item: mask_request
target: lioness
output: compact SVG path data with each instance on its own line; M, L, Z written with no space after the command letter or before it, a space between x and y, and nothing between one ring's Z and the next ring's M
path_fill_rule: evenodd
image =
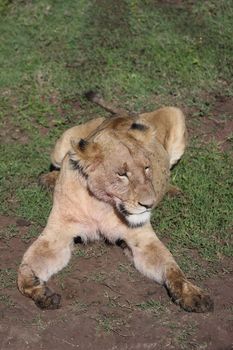
M98 240L102 237L113 243L120 240L125 242L131 254L135 267L141 272L158 283L165 286L172 300L188 311L205 312L213 309L213 303L210 297L202 290L188 281L171 254L155 234L150 223L150 215L152 210L159 202L168 190L170 169L180 158L184 151L186 143L186 135L185 118L181 110L171 107L166 107L150 113L144 113L137 116L119 115L109 119L99 118L90 121L82 125L73 127L65 132L57 142L51 156L52 164L61 171L54 171L45 176L44 181L52 184L56 181L53 200L53 207L44 230L39 237L29 248L24 255L18 274L18 288L25 295L33 299L38 307L45 309L54 309L59 307L61 296L47 288L47 282L50 277L67 265L70 259L75 237L79 236L84 242Z

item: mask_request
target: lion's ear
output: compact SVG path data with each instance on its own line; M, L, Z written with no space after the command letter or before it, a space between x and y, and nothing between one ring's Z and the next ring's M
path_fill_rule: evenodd
M90 142L83 139L81 139L77 142L78 141L71 139L71 144L73 151L71 154L71 159L77 161L81 161L85 167L85 168L89 168L89 170L94 170L96 166L99 162L103 160L103 155L102 150L99 144L94 142Z
M152 143L155 136L155 133L153 129L147 125L144 124L139 122L133 122L130 127L128 131L128 134L138 141L139 141L145 145Z
M185 117L181 110L177 108L173 107L165 107L150 113L145 113L140 116L140 120L151 125L155 131L155 136L157 140L161 143L167 152L169 157L170 164L170 168L175 164L176 164L183 154L187 143L187 132L185 122Z

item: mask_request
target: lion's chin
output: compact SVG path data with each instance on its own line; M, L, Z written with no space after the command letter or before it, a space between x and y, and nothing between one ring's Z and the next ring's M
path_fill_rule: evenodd
M134 228L142 226L147 223L150 219L151 210L146 210L142 212L137 213L133 213L128 210L122 202L119 202L115 204L116 206L117 211L119 212L124 219L124 220L128 225L129 227Z
M129 226L133 228L142 226L150 220L150 211L147 211L140 214L132 214L125 216L125 219Z

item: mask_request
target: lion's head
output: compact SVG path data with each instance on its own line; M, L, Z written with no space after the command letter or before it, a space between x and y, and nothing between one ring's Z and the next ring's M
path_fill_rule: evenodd
M161 163L156 164L154 157L155 152L151 152L151 146L156 147L154 140L153 133L148 126L136 123L132 123L132 119L128 118L116 118L110 122L105 123L92 135L85 140L81 139L78 143L72 142L74 151L70 155L70 160L72 169L77 170L82 177L87 187L88 191L98 199L111 204L116 210L119 215L126 221L129 226L133 227L142 225L149 220L151 211L161 198L161 189L164 193L168 176L161 174ZM160 186L160 188L154 188L155 184ZM159 181L156 179L157 174Z

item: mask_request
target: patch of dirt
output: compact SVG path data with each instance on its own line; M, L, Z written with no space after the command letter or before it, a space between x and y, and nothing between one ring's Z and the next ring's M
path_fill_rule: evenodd
M195 1L193 0L157 0L152 2L154 4L161 7L166 7L170 9L170 8L183 9L183 8L188 9L192 7L195 3Z
M233 99L224 96L218 95L216 95L215 98L215 104L213 112L216 116L222 115L231 116L233 119Z
M173 5L176 6L178 6L183 4L188 1L180 0L159 0L155 2L161 5L168 5L169 7Z
M232 146L233 138L233 120L220 120L216 119L213 117L208 117L204 116L206 117L202 117L201 126L202 124L201 133L200 132L199 135L204 143L217 142L218 145L220 149L225 151L229 150Z
M139 274L130 263L119 247L99 243L85 246L77 243L71 262L65 269L52 279L50 285L57 291L62 294L62 305L60 309L52 311L40 311L31 300L21 295L16 286L16 273L23 254L29 244L24 243L21 238L27 231L30 223L19 218L0 216L0 230L6 229L12 224L16 225L19 231L16 237L6 241L1 239L0 272L1 283L0 290L0 349L62 349L96 350L175 349L198 349L223 350L232 349L233 343L233 274L226 274L213 276L202 283L195 281L201 286L209 290L215 300L215 312L207 314L200 314L186 313L170 301L164 288ZM231 260L231 270L233 270L233 264Z
M6 118L3 122L0 129L0 136L1 144L4 140L4 143L14 143L16 142L22 144L26 144L29 142L29 138L28 136L21 128L17 127L9 122L10 121Z
M188 119L188 128L192 137L193 136L198 137L199 140L204 143L216 142L220 150L227 151L232 149L233 137L233 99L219 96L215 96L215 99L212 106L208 112L204 113L202 112L204 116L198 117L195 115L199 112L195 110L187 111Z

